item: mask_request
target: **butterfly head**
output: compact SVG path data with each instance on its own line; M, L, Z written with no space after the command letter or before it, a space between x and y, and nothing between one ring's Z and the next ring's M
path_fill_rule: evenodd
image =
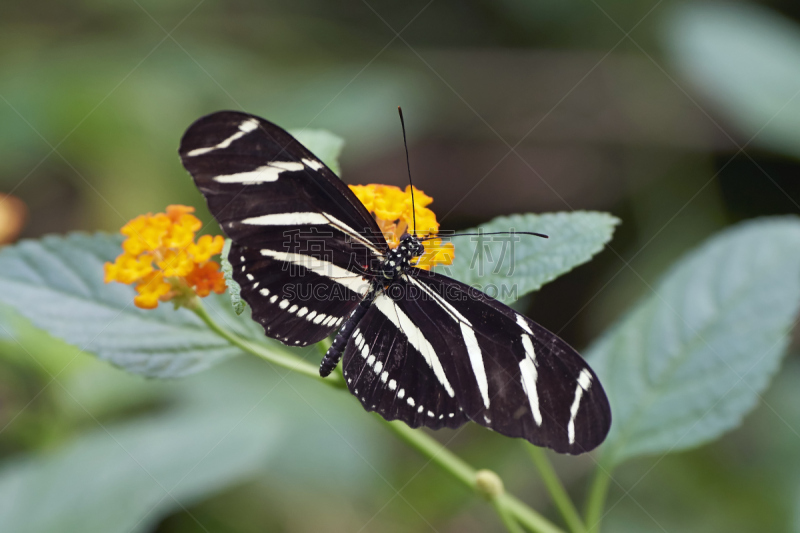
M424 253L424 247L422 243L416 236L410 234L406 234L401 237L399 245L394 249L389 252L381 268L381 275L388 280L393 280L397 278L411 266L411 261L414 257L418 257Z
M415 257L421 256L424 252L424 247L421 241L414 234L404 234L401 239L397 249L403 251L405 256L407 254L409 259Z

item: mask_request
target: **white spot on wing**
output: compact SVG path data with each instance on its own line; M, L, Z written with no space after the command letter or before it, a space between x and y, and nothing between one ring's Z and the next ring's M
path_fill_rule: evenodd
M254 118L250 118L242 123L239 127L240 131L248 133L257 129L259 125L258 121Z
M516 314L516 321L519 326L529 334L533 335L533 333L528 324L525 318L519 314Z
M295 162L271 162L266 165L262 166L250 171L234 174L217 176L212 179L219 183L238 183L246 185L255 185L264 183L277 181L281 173L285 171L295 171L303 169L303 164Z
M414 399L411 397L410 396L407 400L407 404L412 407L415 405Z
M298 212L294 213L283 213L271 214L248 218L241 220L241 223L251 225L274 226L303 225L311 225L316 224L325 225L329 224L329 219L320 213L308 212Z
M575 430L574 426L576 417L580 406L580 402L584 392L588 390L591 385L591 381L592 377L588 370L583 369L579 375L578 382L578 386L576 387L574 400L570 409L570 419L568 425L568 438L570 444L574 444L575 438Z
M269 299L270 303L275 303L277 301L278 297L278 295L274 295Z
M376 374L379 374L383 368L383 364L381 361L377 361L374 366L374 370Z
M321 162L314 160L306 158L303 158L302 161L304 164L313 170L318 170L322 168L324 166Z
M588 370L583 369L579 376L578 383L581 388L586 392L590 388L591 384L592 377Z
M346 269L338 266L330 262L300 254L281 252L261 248L260 252L262 256L274 258L289 263L301 266L317 274L335 281L360 295L364 296L370 287L365 278L361 277Z
M542 416L540 411L537 387L538 374L535 363L535 354L533 345L531 339L528 335L522 334L522 341L526 356L519 364L521 376L522 387L528 399L533 418L537 425L541 427L542 421Z
M389 389L393 391L396 390L397 386L397 384L396 380L393 379L389 381L388 385Z
M481 350L474 332L471 326L464 322L460 322L460 328L468 353L473 372L479 388L485 407L489 408L490 404L490 400L488 392L488 382Z
M282 169L288 171L296 171L303 170L303 166L302 163L294 162L284 162L275 161L268 163L271 166Z
M192 157L204 154L214 150L227 148L231 143L247 134L248 133L258 128L258 121L253 118L246 120L239 125L238 131L226 139L216 145L209 147L199 148L192 150L187 153L187 156Z
M384 294L380 294L375 300L375 306L380 311L401 331L405 334L409 342L422 356L428 365L433 371L436 378L440 382L451 397L454 397L454 390L447 379L440 361L429 341L424 337L421 331L401 309L389 298Z
M306 307L304 307L298 311L297 315L302 318L303 317L308 313L308 308Z
M259 291L261 295L265 296L265 297L269 295L270 293L270 291L266 288L264 288Z
M282 309L286 309L288 306L289 308L290 303L288 300L282 299L279 305L279 307Z

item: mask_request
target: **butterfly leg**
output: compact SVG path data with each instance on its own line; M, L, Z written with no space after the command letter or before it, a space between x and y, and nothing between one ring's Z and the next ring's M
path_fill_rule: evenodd
M337 365L341 358L348 341L356 327L372 304L373 301L376 297L380 287L376 284L371 289L346 321L335 337L333 341L321 363L319 372L321 377L327 377Z

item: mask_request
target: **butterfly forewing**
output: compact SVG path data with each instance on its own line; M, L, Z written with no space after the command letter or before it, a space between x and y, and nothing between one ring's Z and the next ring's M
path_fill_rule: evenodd
M235 280L243 287L243 296L253 310L253 317L264 326L267 335L291 345L303 346L320 340L330 334L353 309L368 288L367 272L378 264L387 247L374 220L350 190L316 157L280 127L254 116L237 112L220 112L199 119L185 132L179 152L183 163L206 198L211 212L235 244L230 255Z
M240 112L226 111L212 114L197 120L183 136L179 152L184 165L194 178L199 189L205 196L211 211L228 236L240 245L249 246L269 241L279 242L286 229L309 228L326 229L359 243L380 255L386 251L386 244L374 220L350 190L315 156L283 129L263 119Z

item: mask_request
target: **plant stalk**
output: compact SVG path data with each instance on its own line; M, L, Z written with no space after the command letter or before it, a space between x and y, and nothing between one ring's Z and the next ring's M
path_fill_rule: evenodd
M586 520L587 532L592 533L599 533L603 515L604 506L611 478L610 473L610 469L599 463L594 478L590 487L586 510Z
M318 368L292 355L286 354L259 344L248 341L229 331L221 326L211 318L206 309L199 303L189 308L211 328L210 329L228 341L233 345L240 348L246 352L261 358L273 364L296 372L336 388L347 388L342 375L335 372L326 378L322 378L319 374Z
M498 498L493 498L491 503L509 533L525 533L519 523L510 511L510 509Z
M561 514L569 529L573 533L586 533L586 528L577 509L569 496L547 457L544 449L527 444L526 446L534 463L537 468L546 487L550 493L557 508Z
M477 491L476 478L476 470L427 434L411 428L402 422L389 422L382 419L383 424L405 442L435 463L471 490ZM536 533L564 533L562 530L525 504L507 492L502 492L494 497L491 501L496 510L499 506L502 511L497 512L505 523L504 513L511 517L530 531Z

